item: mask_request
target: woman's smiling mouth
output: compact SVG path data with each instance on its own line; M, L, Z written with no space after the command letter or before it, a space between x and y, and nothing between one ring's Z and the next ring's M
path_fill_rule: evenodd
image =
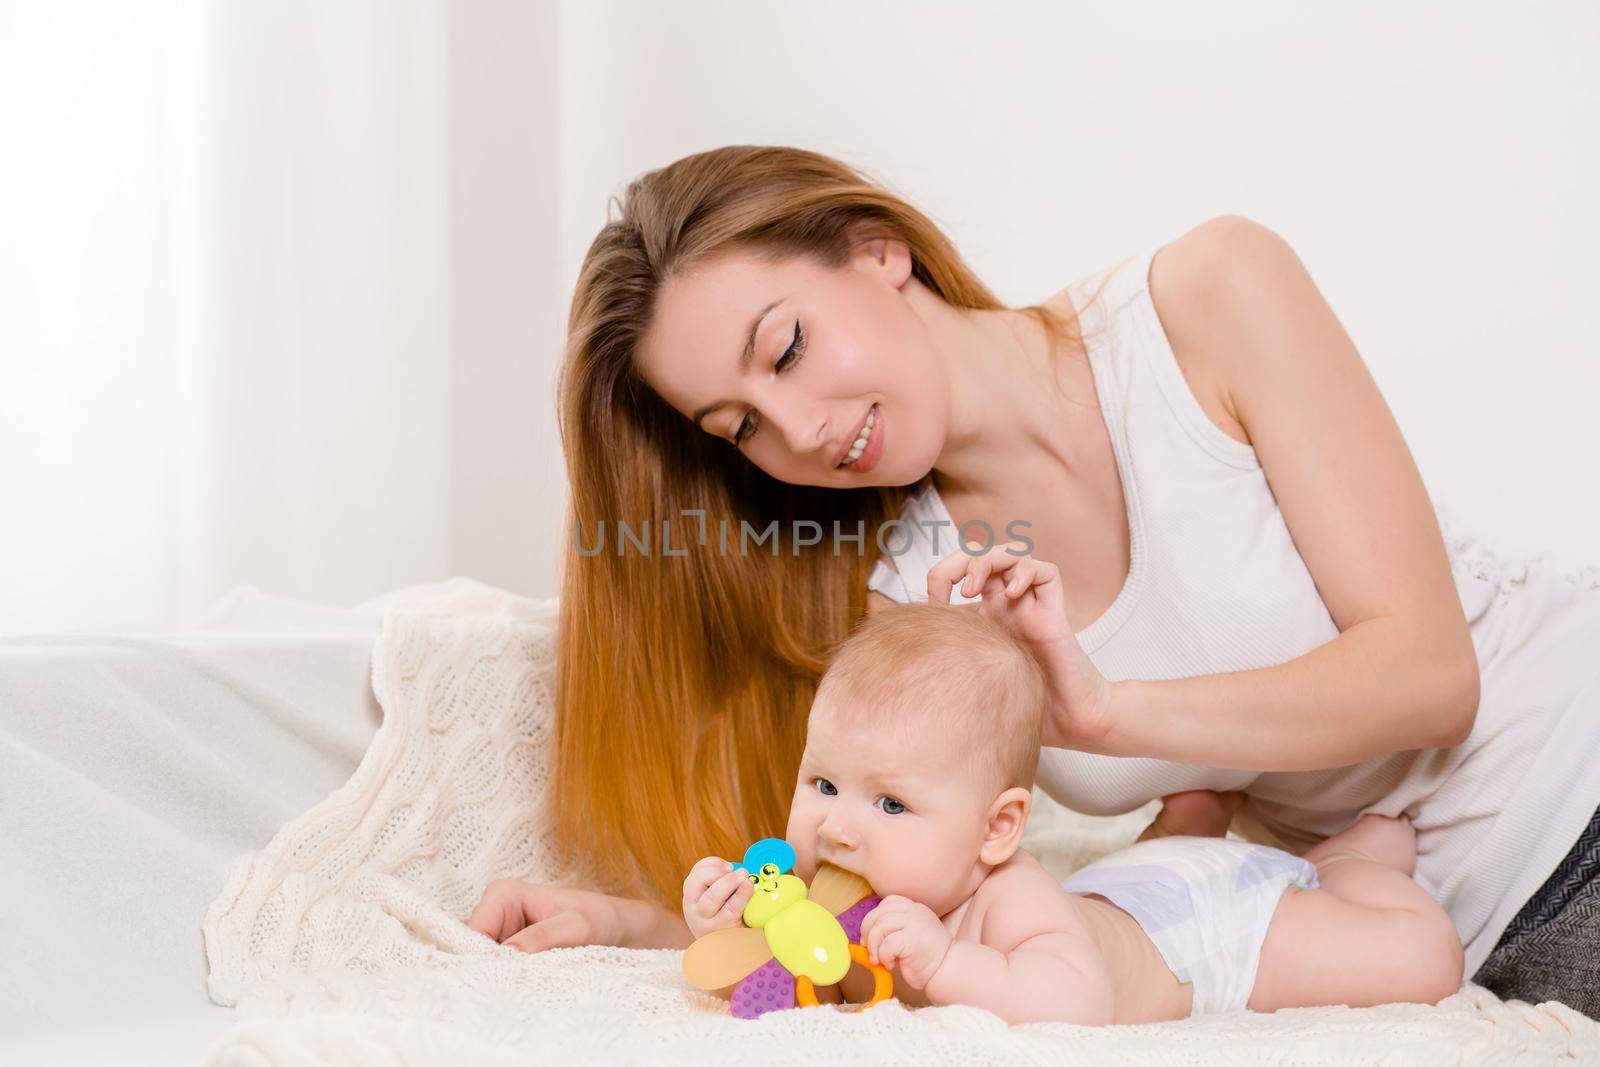
M859 472L870 471L875 465L882 452L882 411L876 402L869 410L857 435L851 446L837 465L838 469L851 470Z

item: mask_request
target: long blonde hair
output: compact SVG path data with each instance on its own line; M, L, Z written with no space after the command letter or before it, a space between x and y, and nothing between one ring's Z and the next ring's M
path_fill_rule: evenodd
M557 844L590 857L605 887L677 906L685 869L701 855L736 857L755 838L781 836L803 746L808 708L829 655L866 613L866 577L875 557L875 534L916 486L846 490L785 484L765 474L720 438L704 433L656 395L635 371L635 353L666 278L726 252L809 257L825 268L840 267L862 239L890 235L909 246L915 278L952 306L990 311L1005 307L968 267L943 233L922 213L856 169L822 154L788 147L730 146L691 155L632 180L585 256L574 293L558 393L558 412L571 493L559 612L553 795ZM1052 337L1075 336L1075 318L1034 305L1024 308ZM741 522L758 535L777 521L776 539L739 552ZM862 552L836 551L833 522L846 534L865 529ZM794 537L796 520L819 522L825 536L814 546ZM719 550L725 522L730 551ZM663 528L675 554L662 552Z

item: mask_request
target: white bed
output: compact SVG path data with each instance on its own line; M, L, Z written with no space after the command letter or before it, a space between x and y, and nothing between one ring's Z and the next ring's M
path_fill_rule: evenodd
M1096 1030L1049 1023L1007 1028L989 1013L956 1007L909 1012L893 1002L862 1016L786 1011L746 1024L681 980L676 953L583 948L525 956L468 930L461 921L487 878L548 868L539 828L544 776L533 758L547 737L553 601L533 602L461 579L405 589L345 611L238 590L203 625L180 634L75 635L0 640L0 833L11 847L0 876L0 1062L288 1064L629 1061L693 1062L744 1055L758 1042L764 1063L868 1057L884 1062L1506 1062L1600 1061L1600 1027L1560 1005L1507 1004L1470 985L1437 1008L1319 1009ZM1044 861L1069 869L1134 829L1141 816L1095 822L1042 806L1028 844Z
M240 854L263 847L279 828L326 797L354 772L381 719L370 681L370 658L384 600L349 611L287 600L242 587L215 605L203 625L179 633L85 633L0 639L0 836L8 852L0 862L0 1063L200 1063L205 1049L235 1021L235 1013L208 1000L200 920Z

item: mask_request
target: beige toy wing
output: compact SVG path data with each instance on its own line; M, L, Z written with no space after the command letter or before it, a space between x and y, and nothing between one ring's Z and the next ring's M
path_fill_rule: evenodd
M686 950L683 962L683 972L690 983L699 988L709 990L721 989L737 983L774 957L762 929L738 927L713 931L695 940Z
M824 862L820 865L808 889L807 898L819 904L835 917L872 893L869 883L860 876Z

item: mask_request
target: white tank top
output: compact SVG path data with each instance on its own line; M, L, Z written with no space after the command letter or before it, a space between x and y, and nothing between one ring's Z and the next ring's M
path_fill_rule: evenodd
M1410 815L1418 832L1417 880L1449 911L1467 947L1467 974L1472 974L1520 907L1567 853L1600 801L1600 566L1561 569L1545 556L1517 560L1484 546L1433 497L1482 672L1480 708L1470 739L1454 749L1399 752L1330 771L1262 773L1046 748L1041 756L1038 785L1057 801L1088 814L1122 814L1166 793L1195 788L1247 791L1236 829L1254 839L1300 852L1365 811ZM1103 614L1076 635L1105 678L1160 680L1277 666L1337 637L1339 633L1288 531L1254 449L1224 434L1201 409L1173 355L1147 289L1153 248L1111 269L1111 281L1082 314L1088 355L1122 483L1130 534L1131 569L1118 596ZM908 498L899 517L905 521L870 574L868 586L898 601L927 600L926 576L933 563L957 549L956 533L931 477ZM1106 271L1073 283L1073 305L1080 306Z

